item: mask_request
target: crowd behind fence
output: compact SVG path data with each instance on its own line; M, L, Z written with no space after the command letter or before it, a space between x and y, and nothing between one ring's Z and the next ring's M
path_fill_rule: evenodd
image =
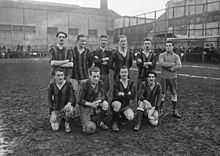
M135 51L143 47L143 39L150 36L153 40L153 45L156 53L160 53L164 51L166 39L169 38L176 38L175 43L176 52L181 54L183 61L212 62L219 62L220 48L220 0L213 1L207 0L182 0L181 3L176 6L169 6L165 9L158 10L141 14L136 16L130 17L127 16L118 18L114 22L114 32L109 36L111 39L110 45L114 48L118 41L118 36L122 34L127 35L129 47ZM28 14L24 14L27 12L34 12L40 15L45 15L38 19L44 19L47 24L49 19L46 12L41 10L33 10L29 9L24 9L21 13L22 17L18 19L22 24L19 28L11 26L10 29L6 29L5 25L1 25L0 30L2 43L0 43L0 58L29 57L41 57L48 56L48 49L53 42L56 42L55 34L56 32L49 29L39 36L44 36L45 40L42 40L43 45L30 44L28 39L33 37L36 32L36 28L40 27L39 25L30 27L24 25L29 22ZM98 36L95 34L96 38L88 36L89 48L93 50L98 46ZM74 45L75 40L71 37L67 42L68 45ZM12 36L17 34L19 38L19 43L15 43ZM7 40L12 44L3 44ZM67 30L72 30L67 23ZM32 27L35 28L33 32ZM178 38L182 38L179 41Z

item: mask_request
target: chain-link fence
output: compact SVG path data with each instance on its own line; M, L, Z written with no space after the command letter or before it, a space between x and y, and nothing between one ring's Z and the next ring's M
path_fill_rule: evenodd
M220 43L219 45L220 37L220 1L206 0L183 0L171 3L171 0L167 4L167 8L151 12L145 13L132 17L122 17L116 20L115 21L114 41L117 42L118 37L121 33L127 35L130 47L136 49L143 47L143 41L145 37L149 37L153 40L153 44L155 49L160 52L164 50L165 46L165 42L168 38L174 40L176 51L188 53L195 53L195 58L199 56L199 60L202 60L202 54L205 49L205 53L207 56L210 50L214 53L220 55L219 53Z

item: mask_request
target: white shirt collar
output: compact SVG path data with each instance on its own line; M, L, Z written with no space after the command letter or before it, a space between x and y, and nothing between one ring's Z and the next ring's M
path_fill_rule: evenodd
M100 47L101 50L104 51L105 51L106 48L104 48Z
M77 47L79 53L82 54L85 50L85 48L81 49L80 49Z
M60 91L64 85L65 85L66 81L65 79L62 84L59 85L57 82L56 85Z
M57 47L61 50L65 47L63 46L61 46L61 45L57 43Z
M123 50L122 52L122 48L119 47L119 50L118 50L120 54L122 54L123 57L126 57L128 49L126 47L124 52Z

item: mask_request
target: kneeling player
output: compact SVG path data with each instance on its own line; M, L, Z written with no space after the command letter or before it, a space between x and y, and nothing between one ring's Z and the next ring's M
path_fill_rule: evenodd
M112 130L117 132L118 130L119 132L119 124L118 126L121 117L123 116L127 118L125 119L132 120L133 120L134 116L134 113L130 106L131 100L135 98L135 87L133 82L129 79L128 78L128 69L126 66L122 66L120 69L120 78L119 80L115 82L113 90L113 97L112 108L113 112L112 123Z
M64 70L60 68L56 68L58 69L55 69L55 81L54 81L49 85L48 94L48 98L50 109L50 121L52 129L52 130L56 131L59 130L62 119L66 120L65 121L65 131L67 132L71 132L70 124L70 120L73 114L74 110L75 102L75 98L73 90L71 83L65 80L64 77Z
M142 83L138 98L137 117L137 122L134 128L135 132L136 131L140 130L142 121L144 114L148 117L149 122L154 126L157 126L158 124L159 118L158 111L158 107L160 103L161 95L161 87L159 83L155 81L156 75L157 75L155 72L151 71L150 70L147 74L147 81L146 81Z
M91 134L95 132L96 130L96 125L101 128L107 131L108 127L104 122L103 119L107 110L108 110L109 105L107 101L107 97L104 89L102 81L100 81L100 69L97 67L91 67L89 70L89 79L82 82L82 85L80 91L80 97L79 101L80 109L80 114L82 126L82 131L86 133Z

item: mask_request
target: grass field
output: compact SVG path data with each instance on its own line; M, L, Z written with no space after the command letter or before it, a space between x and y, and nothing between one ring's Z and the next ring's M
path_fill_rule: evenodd
M155 128L145 123L139 132L134 132L131 128L132 124L125 125L119 133L114 133L110 131L99 131L93 135L88 135L82 134L79 122L77 119L72 123L73 132L66 135L63 131L57 132L52 132L49 125L48 118L47 89L49 78L49 68L47 60L39 60L35 59L30 61L19 61L15 63L0 63L1 67L0 86L1 86L0 95L0 154L4 155L3 151L8 149L8 155L19 156L70 156L74 155L89 156L107 156L116 155L133 156L137 155L144 156L189 156L220 156L220 80L202 78L202 76L220 78L220 70L217 68L212 69L187 66L182 69L180 73L201 76L201 78L193 78L182 76L179 77L178 85L179 99L179 108L183 115L181 120L175 119L170 115L171 111L171 105L166 102L166 114L160 121L160 125Z

